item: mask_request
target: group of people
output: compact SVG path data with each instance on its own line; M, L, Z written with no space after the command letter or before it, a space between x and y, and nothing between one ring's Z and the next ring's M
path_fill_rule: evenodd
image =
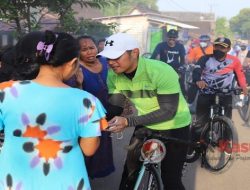
M0 130L4 130L5 140L0 156L0 187L6 189L14 186L25 190L42 189L91 189L89 178L94 178L107 176L115 170L113 162L110 133L117 133L128 127L134 127L134 132L129 143L135 142L135 132L140 129L154 133L161 133L167 136L188 140L191 115L183 93L182 83L178 74L178 68L185 63L185 48L177 42L178 33L175 29L167 32L167 41L159 44L152 55L151 59L141 57L138 41L130 35L123 33L112 34L103 43L104 49L99 51L92 36L80 36L77 40L68 34L49 31L43 32L33 32L26 35L11 49L2 55L0 73L6 73L0 85ZM193 74L195 83L200 92L198 106L200 117L208 114L209 105L213 100L213 88L230 88L235 74L243 91L247 95L246 82L239 59L227 54L232 46L228 38L217 38L213 44L213 50L198 59L197 55L193 55L197 66ZM181 178L184 163L187 151L187 146L173 143L167 146L167 154L161 164L161 176L166 190L185 190ZM124 190L133 189L141 164L140 157L140 150L143 142L139 142L133 150L129 150L126 159L119 189ZM121 115L128 98L137 112L131 116ZM225 99L226 113L231 117L230 97ZM5 70L8 64L12 66L9 70ZM205 35L203 47L207 39Z
M247 46L243 44L237 54L236 56L231 54L233 48L230 39L222 37L217 38L213 43L208 35L201 35L199 39L199 43L196 42L193 47L190 48L186 56L186 64L194 64L194 69L192 73L192 79L193 83L191 85L190 91L186 92L185 90L182 91L186 96L188 103L195 103L189 105L196 105L196 125L194 129L198 131L201 129L208 120L209 116L210 106L214 104L216 91L224 89L228 89L229 91L221 98L219 103L225 108L225 114L227 117L232 118L232 114L233 104L232 106L233 98L230 89L235 89L236 83L241 88L244 95L247 96L248 94L246 76L248 76L247 72L244 73L243 68L245 67L249 68L250 64L249 60L250 52L247 50ZM155 48L152 58L157 57L168 64L173 65L172 61L169 63L163 59L160 53L154 54L157 52L164 52L169 54L173 45L170 49L169 46L173 40L171 34L174 32L170 30L167 34L171 37L167 37L167 46L162 47L161 50L158 49L159 45ZM184 56L181 49L175 55L180 68L182 65L180 63ZM178 41L178 36L175 37L176 48L182 46ZM193 134L194 138L197 134Z
M0 129L4 129L5 141L0 154L0 164L1 170L0 175L1 185L1 189L13 188L30 190L35 189L89 189L90 185L83 155L90 156L94 154L99 147L100 141L101 129L105 129L105 109L101 103L96 97L85 91L75 88L71 88L63 82L70 79L79 69L79 46L77 42L71 35L64 33L56 33L49 31L44 32L32 32L21 39L13 49L12 63L15 67L13 73L18 73L18 75L11 74L13 80L1 83L1 100L0 107L1 111L0 122Z

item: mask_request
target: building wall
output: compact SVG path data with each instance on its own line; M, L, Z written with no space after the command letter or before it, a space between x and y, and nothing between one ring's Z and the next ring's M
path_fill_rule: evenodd
M145 16L139 16L137 17L130 17L118 18L114 18L102 20L102 23L105 24L113 23L117 23L118 25L116 29L116 32L124 32L132 35L136 38L140 45L140 50L141 54L142 54L148 51L148 41L150 36L148 32L149 22L148 24L147 17Z
M173 12L169 11L167 12L162 12L163 15L170 16L176 18L178 21L183 22L187 24L199 27L199 29L190 29L189 33L192 38L197 38L202 34L206 34L210 35L213 40L215 33L215 22L216 24L215 14L213 13L194 12Z
M201 34L205 34L210 35L212 39L214 38L215 34L215 22L208 21L205 21L201 22L187 22L187 24L194 25L199 27L199 29L194 30L190 30L190 35L191 37L195 37L198 38Z
M15 45L17 41L13 34L13 32L9 31L0 31L0 49L5 47L8 46L13 46Z

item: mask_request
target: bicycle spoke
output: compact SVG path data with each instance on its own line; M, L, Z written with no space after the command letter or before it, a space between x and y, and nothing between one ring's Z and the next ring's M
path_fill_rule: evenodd
M208 127L203 137L205 141L207 144L207 146L205 154L205 161L208 168L209 169L213 171L218 171L222 169L228 164L232 157L233 151L232 152L233 146L233 135L231 127L229 123L222 119L218 119L214 121L213 120L212 126Z

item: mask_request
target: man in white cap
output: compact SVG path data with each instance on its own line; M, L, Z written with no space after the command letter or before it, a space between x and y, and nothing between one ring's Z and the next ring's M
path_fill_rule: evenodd
M110 104L108 111L108 116L115 115L109 122L110 132L119 132L123 130L128 126L135 127L135 132L139 129L177 138L181 139L188 140L188 127L191 122L191 116L186 102L181 92L177 74L172 67L160 61L140 57L139 46L136 40L130 35L123 33L118 33L106 38L104 50L98 54L107 58L111 69L108 74L107 82L110 96L109 100ZM162 177L165 188L175 190L180 190L185 189L181 180L183 164L186 155L187 147L182 145L173 143L170 147L168 143L166 152L168 152L161 164ZM142 163L139 159L140 155L140 150L143 142L141 142L132 150L128 151L127 159L125 164L121 182L120 189L133 189L140 168ZM138 113L132 116L122 117L117 115L121 114L126 97L130 100ZM130 143L134 142L136 137L133 134Z

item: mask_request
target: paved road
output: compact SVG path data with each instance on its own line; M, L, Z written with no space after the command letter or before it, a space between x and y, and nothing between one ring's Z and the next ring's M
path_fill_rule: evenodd
M223 189L232 190L245 190L250 189L250 127L245 124L240 118L236 110L233 113L233 119L238 133L239 143L246 143L244 146L249 148L246 152L239 152L235 158L233 163L230 168L223 172L224 173L216 174L212 173L200 167L200 162L199 160L187 166L184 174L183 181L187 190L225 190ZM92 181L93 190L117 190L120 180L126 155L126 152L123 147L127 144L131 134L132 134L132 129L127 129L122 140L119 140L114 137L113 136L114 157L116 168L116 172L105 178L100 179Z

